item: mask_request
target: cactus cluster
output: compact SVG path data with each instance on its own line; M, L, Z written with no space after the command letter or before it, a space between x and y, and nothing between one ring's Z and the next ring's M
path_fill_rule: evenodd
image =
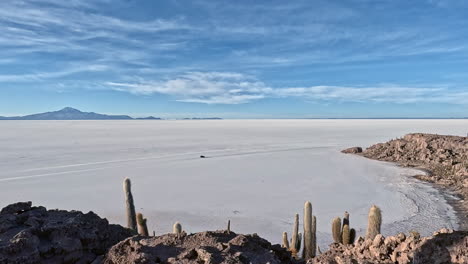
M135 231L139 234L143 236L149 236L149 232L147 226L147 219L140 213L137 214L135 210L134 200L131 189L131 181L129 178L125 178L123 182L123 187L125 198L126 209L127 227ZM153 233L154 235L154 230Z
M288 249L294 258L300 258L299 253L301 249L301 245L303 242L302 259L307 260L314 258L317 254L321 254L320 249L317 245L317 218L312 213L312 204L308 201L304 203L303 228L303 234L299 232L299 214L295 214L293 229L291 240L288 240L288 236L287 232L283 232L282 239L282 247ZM131 190L131 181L127 177L124 181L123 186L125 196L126 206L127 227L138 232L141 236L149 236L147 224L147 219L140 213L136 214L135 209L133 196ZM340 217L334 218L332 222L332 234L334 242L346 245L354 243L356 235L356 231L350 227L349 213L345 212L342 222ZM374 239L380 232L382 221L381 209L374 205L369 210L367 231L366 232L366 239ZM173 233L179 235L183 233L181 224L177 221L173 226ZM231 229L231 221L228 220L226 232L230 233ZM154 230L152 235L155 236Z
M341 221L341 218L337 217L333 219L332 224L332 236L335 244L336 243L340 243L346 245L354 243L356 233L354 229L350 228L349 214L350 213L346 212L344 214L343 221Z
M312 215L312 205L308 200L304 205L304 214L303 219L304 223L303 225L304 231L303 236L299 231L299 214L295 214L292 236L290 242L288 239L287 232L283 232L282 241L282 246L290 251L295 258L299 258L299 253L301 249L302 239L303 241L303 246L302 257L305 259L309 259L315 257L316 253L316 217Z

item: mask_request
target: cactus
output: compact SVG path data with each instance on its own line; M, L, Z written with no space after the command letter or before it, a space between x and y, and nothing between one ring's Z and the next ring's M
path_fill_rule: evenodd
M355 229L351 228L350 231L350 239L349 243L351 244L355 244L354 243L356 237L356 233Z
M307 201L304 206L304 217L303 221L304 233L304 244L303 255L303 259L307 260L313 257L313 245L312 224L312 207L311 202Z
M125 195L126 205L127 225L127 227L133 230L137 231L137 226L136 215L133 197L131 191L131 182L129 178L125 178L123 185Z
M283 232L282 239L282 247L288 249L289 249L289 243L287 235L287 232Z
M176 234L181 234L182 232L182 227L180 223L178 222L176 222L173 226L173 233Z
M342 242L345 246L346 245L350 244L351 239L350 234L350 230L349 225L345 225L343 226L342 235Z
M368 223L366 235L366 239L370 239L372 240L374 239L376 235L380 234L381 225L382 221L381 211L379 207L378 207L374 205L370 208L368 218Z
M142 217L144 216L140 213L137 214L138 233L139 234L143 236L149 236L149 234L146 222L147 222L147 219Z
M349 219L349 213L346 211L345 211L343 219L343 229L345 225L349 225L350 224Z
M343 219L342 227L341 232L341 240L344 245L350 244L350 230L349 213L346 211L345 211ZM346 230L345 229L346 227ZM346 232L346 235L345 233Z
M299 249L301 249L297 247L299 238L298 240L299 221L299 214L296 214L295 217L294 224L291 241L290 246L290 251L294 253L292 254L299 252Z
M297 252L299 252L301 248L302 234L300 233L298 233L298 238L296 246L297 250Z
M341 219L338 217L337 217L333 219L332 226L332 233L333 239L335 243L341 243Z
M314 214L312 217L312 244L313 242L312 249L312 256L314 257L316 256L317 242L317 237L316 233L317 227L316 229L317 221L316 217Z

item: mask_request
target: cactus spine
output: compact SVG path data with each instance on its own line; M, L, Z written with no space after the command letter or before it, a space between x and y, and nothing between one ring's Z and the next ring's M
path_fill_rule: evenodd
M333 239L335 243L341 243L341 219L338 217L337 217L333 219L332 226L332 233Z
M176 234L181 234L182 232L182 227L180 223L178 222L176 222L173 226L173 233Z
M297 247L300 240L300 238L298 238L299 222L299 214L296 214L295 217L294 224L291 241L290 246L290 251L294 254L298 253L300 248Z
M313 257L313 245L312 224L312 207L311 202L307 201L304 206L304 217L303 221L304 233L304 242L303 257L306 261L307 260Z
M368 223L366 235L366 239L370 239L372 240L374 239L376 235L380 234L381 225L382 221L381 211L379 207L378 207L374 205L370 208L368 218Z
M288 249L289 249L289 243L288 239L287 232L283 232L282 239L282 247Z
M136 215L133 197L131 191L131 182L129 178L125 178L123 185L125 195L126 205L127 225L127 227L133 230L137 231L137 226Z
M138 213L137 216L138 230L138 234L142 235L143 236L149 236L149 234L146 222L147 222L147 219L143 217L144 216L140 213Z

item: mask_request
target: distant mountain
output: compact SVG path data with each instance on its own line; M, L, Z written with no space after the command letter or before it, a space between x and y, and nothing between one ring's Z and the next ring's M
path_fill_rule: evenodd
M70 107L66 107L58 111L34 114L30 115L13 117L0 117L0 120L130 120L135 119L127 115L110 115L100 114L92 112L83 112L79 110ZM160 118L149 117L140 119L152 119L156 120Z
M137 118L134 119L141 120L163 120L160 118L158 118L151 116L147 117Z

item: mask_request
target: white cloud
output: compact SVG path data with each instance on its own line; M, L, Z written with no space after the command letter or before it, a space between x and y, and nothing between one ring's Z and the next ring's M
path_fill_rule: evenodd
M243 74L226 72L190 72L175 78L163 81L153 81L137 83L128 83L108 82L105 84L115 90L129 92L135 94L142 94L147 95L157 93L175 96L178 101L214 104L236 104L245 103L256 99L260 99L264 97L264 93L268 92L271 88L266 87L263 83Z
M422 102L433 102L463 104L468 104L468 92L455 92L443 87L410 87L394 85L359 86L318 86L273 88L258 80L253 77L237 73L209 72L191 72L172 79L161 81L145 81L134 83L106 82L107 86L114 90L146 95L155 94L163 94L173 96L177 101L210 104L240 104L266 98L300 98L313 101L358 102L384 102L400 104Z

